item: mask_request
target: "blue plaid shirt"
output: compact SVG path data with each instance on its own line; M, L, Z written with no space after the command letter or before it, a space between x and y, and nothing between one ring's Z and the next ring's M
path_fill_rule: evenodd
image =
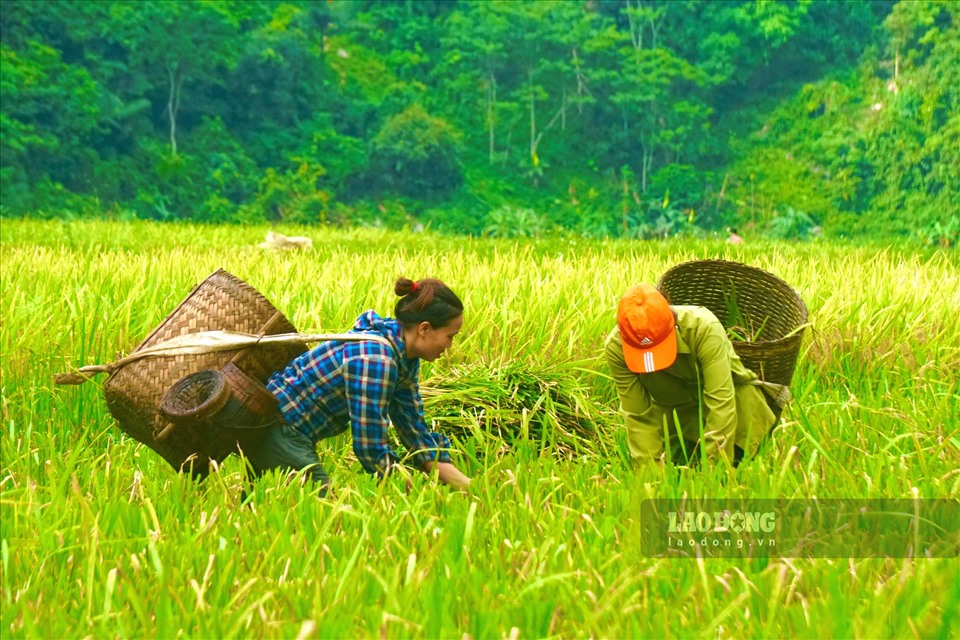
M374 333L387 339L394 348L375 341L350 342L334 341L322 343L293 360L285 370L272 374L266 385L277 398L286 422L315 441L337 435L352 427L353 448L364 469L370 473L384 473L401 458L389 447L387 430L391 420L400 440L410 453L412 464L419 468L428 461L450 462L449 441L444 435L429 431L425 422L418 382L419 358L407 359L402 334L402 325L395 319L381 317L371 310L359 317L350 333Z

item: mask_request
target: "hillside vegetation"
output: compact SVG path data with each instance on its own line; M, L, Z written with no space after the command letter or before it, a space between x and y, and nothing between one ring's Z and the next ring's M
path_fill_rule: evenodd
M955 243L960 223L960 5L954 1L816 2L622 0L562 2L373 1L49 2L10 0L0 7L2 214L53 217L104 216L216 222L268 222L427 226L452 232L506 236L538 236L560 226L586 236L662 237L739 226L744 233L799 238L812 234L911 236L945 245Z

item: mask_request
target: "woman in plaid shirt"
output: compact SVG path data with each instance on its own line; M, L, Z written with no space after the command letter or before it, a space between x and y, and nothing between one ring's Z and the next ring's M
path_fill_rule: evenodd
M272 375L266 385L277 398L285 423L269 431L259 446L246 454L256 477L270 469L302 470L325 491L329 481L316 452L315 443L351 429L355 454L366 472L385 476L402 458L390 448L387 431L391 422L409 455L404 461L430 474L435 468L441 481L463 491L471 481L451 463L448 438L427 428L418 383L420 360L434 361L451 345L463 322L463 303L442 281L435 279L412 280L399 278L394 291L400 298L395 307L395 318L382 318L371 310L360 315L350 333L372 334L377 340L325 342L299 356L283 370Z

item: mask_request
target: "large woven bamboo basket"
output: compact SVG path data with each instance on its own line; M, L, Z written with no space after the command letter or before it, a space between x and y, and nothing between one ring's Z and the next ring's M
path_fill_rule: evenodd
M169 423L159 410L162 399L169 388L186 376L205 370L219 370L231 362L251 378L263 384L273 372L281 369L307 348L305 344L279 344L238 350L196 354L145 358L122 367L109 376L103 386L107 406L123 431L157 452L175 468L202 477L208 473L210 461L220 462L236 448L236 438L227 431L214 428L184 428L168 429ZM137 347L136 352L181 335L217 330L266 335L297 332L295 327L260 293L244 281L221 269L215 272L198 285L154 331Z
M752 342L732 340L734 349L746 367L757 373L765 381L785 385L790 385L796 364L808 315L804 302L794 289L780 278L764 270L736 262L720 260L699 260L679 264L666 271L656 286L671 304L703 306L713 312L725 328L730 328L728 315L730 297L734 295L739 313L763 328L757 340Z

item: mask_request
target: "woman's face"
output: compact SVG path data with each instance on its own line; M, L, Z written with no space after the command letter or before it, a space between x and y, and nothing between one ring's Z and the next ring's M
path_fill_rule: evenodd
M430 362L435 360L452 345L454 338L459 332L463 323L463 313L453 319L446 325L442 327L432 327L428 322L424 322L417 326L415 335L412 344L408 344L408 356L413 357L418 357Z

